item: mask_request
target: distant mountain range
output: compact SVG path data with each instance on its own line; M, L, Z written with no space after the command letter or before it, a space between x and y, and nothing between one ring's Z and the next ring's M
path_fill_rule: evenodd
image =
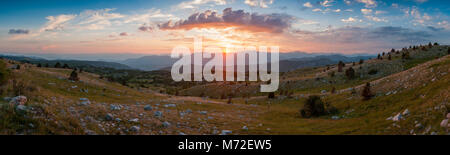
M60 65L66 64L70 66L71 67L76 67L80 68L92 66L93 67L107 68L120 69L132 69L132 68L126 65L119 63L114 62L98 61L93 61L73 60L48 60L43 58L37 57L31 56L33 57L22 56L18 56L0 55L0 58L4 58L12 60L24 62L28 62L33 64L37 64L39 63L43 65L44 66L45 64L49 64L49 66L53 66L58 62L62 64Z
M346 56L338 54L314 54L302 52L291 52L287 53L280 53L280 71L283 72L306 67L324 66L325 65L336 64L340 61L347 62L356 62L362 59L366 60L374 57L375 56L353 55ZM152 55L150 56L145 56L140 58L132 59L128 59L124 61L120 62L121 63L137 69L148 71L155 70L170 70L172 64L176 62L179 59L173 59L167 55ZM204 64L211 59L203 59L203 64ZM249 65L247 61L246 65Z

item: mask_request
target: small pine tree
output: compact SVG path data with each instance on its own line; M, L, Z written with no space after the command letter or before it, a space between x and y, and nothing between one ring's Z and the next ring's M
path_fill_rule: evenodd
M338 66L338 72L342 72L343 71L343 67L345 67L345 64L341 61L339 61Z
M324 103L319 96L309 96L304 105L303 109L300 110L300 115L305 118L316 117L326 114Z
M391 54L389 52L388 56L388 60L392 60Z
M379 54L378 53L377 59L381 59L381 55Z
M450 48L448 48L448 54L450 54Z
M391 53L395 53L395 49L391 49Z
M429 42L428 46L431 48L433 46L431 42Z
M360 65L364 63L364 60L362 59L360 59L359 63Z
M71 74L70 75L69 80L75 81L79 81L79 78L77 73L76 70L73 70Z
M43 66L39 63L38 62L37 67L41 68L39 67L41 67Z
M335 75L335 71L331 71L329 74L330 77L334 77Z
M20 70L21 68L22 67L18 64L16 67L17 70Z
M49 66L48 62L47 64L46 62L45 67L48 68Z
M229 97L227 103L228 104L232 104L232 99L233 98Z
M351 67L349 68L345 71L345 73L348 79L352 79L355 78L355 70Z
M366 83L366 86L364 87L362 92L363 100L370 100L373 96L372 91L371 93L371 88L370 83Z
M61 68L61 64L58 62L57 62L54 67L55 68Z
M337 93L336 92L336 88L334 87L332 87L331 92L333 94Z
M79 73L82 73L83 72L83 68L80 68L79 71Z
M434 45L435 46L439 46L439 43L435 42Z

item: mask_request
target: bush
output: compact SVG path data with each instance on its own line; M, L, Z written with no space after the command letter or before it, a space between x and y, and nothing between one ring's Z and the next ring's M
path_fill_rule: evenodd
M335 73L336 72L333 71L329 72L329 76L332 77L336 76L335 75Z
M345 73L348 79L354 79L355 77L355 70L351 67L345 71Z
M8 69L7 68L5 63L3 63L5 62L0 60L0 86L5 84L7 82L7 78L8 79L10 74Z
M270 92L268 95L269 100L270 99L274 99L275 97L275 93L274 92Z
M364 63L364 60L362 59L360 59L359 63L360 65Z
M69 80L75 81L79 81L79 78L77 73L76 70L73 70L71 74L70 75Z
M304 105L303 109L300 110L300 112L301 116L305 118L316 117L326 114L325 111L325 109L323 101L321 100L319 96L309 96Z
M374 75L378 73L378 70L374 69L370 69L372 70L369 70L368 74L370 75Z
M39 68L43 66L39 63L38 65L37 63L37 67L39 67Z
M365 87L364 87L362 92L363 100L369 100L374 96L371 91L371 88L370 83L367 83Z
M61 64L58 62L57 62L54 67L55 68L61 68Z

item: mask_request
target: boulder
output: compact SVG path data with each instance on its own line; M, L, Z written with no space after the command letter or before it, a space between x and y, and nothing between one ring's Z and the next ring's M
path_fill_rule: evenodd
M410 114L409 110L408 109L404 109L406 110L401 114L404 115L405 115L405 116Z
M145 107L144 105L144 110L149 111L153 110L153 107L150 105L146 105Z
M403 119L403 117L401 113L399 113L391 119L394 121L399 121Z
M27 101L27 97L23 96L17 96L13 98L12 98L9 103L13 105L24 105Z
M155 117L162 117L163 113L160 111L156 111L154 114Z
M114 119L112 114L108 113L107 115L106 113L105 120L108 121L112 121Z
M130 129L130 131L134 132L138 132L140 129L140 127L138 126L132 126Z
M446 128L448 125L449 119L445 119L441 121L440 126Z
M248 131L248 127L247 126L243 126L242 129L243 130Z
M221 133L221 135L227 135L232 133L232 131L228 130L222 130Z
M165 123L164 121L162 125L164 125L162 126L166 128L170 126L171 124L169 122L165 121Z

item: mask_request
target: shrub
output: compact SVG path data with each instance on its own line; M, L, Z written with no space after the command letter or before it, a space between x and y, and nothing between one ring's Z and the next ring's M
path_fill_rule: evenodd
M336 72L333 71L329 72L329 76L332 77L336 76L335 75L335 73Z
M54 67L55 68L61 68L61 64L58 62L57 62Z
M18 64L16 67L17 70L20 70L21 68L22 67Z
M309 96L304 105L303 109L300 110L300 112L301 116L305 118L316 117L320 116L325 114L325 109L323 101L321 100L319 96Z
M49 64L47 62L45 66L47 69L49 66Z
M275 97L275 93L274 92L270 92L268 95L269 100L270 99L274 99Z
M378 70L374 69L370 69L372 70L369 70L368 74L370 75L374 75L378 73Z
M41 68L39 67L41 67L43 66L39 63L38 62L37 67Z
M0 60L0 86L5 84L7 82L7 78L8 79L10 74L8 69L7 68L5 63L3 63L5 62Z
M366 86L364 87L362 92L363 100L370 100L373 96L372 91L371 93L371 88L370 83L366 83Z
M64 63L63 68L68 69L66 68L71 68L67 65L69 64L65 64Z
M345 75L346 75L348 79L352 79L355 78L355 70L351 67L345 71Z
M362 59L360 59L359 63L360 65L364 63L364 60Z
M69 80L75 81L79 81L79 78L77 73L76 70L73 70L71 74L70 75Z

